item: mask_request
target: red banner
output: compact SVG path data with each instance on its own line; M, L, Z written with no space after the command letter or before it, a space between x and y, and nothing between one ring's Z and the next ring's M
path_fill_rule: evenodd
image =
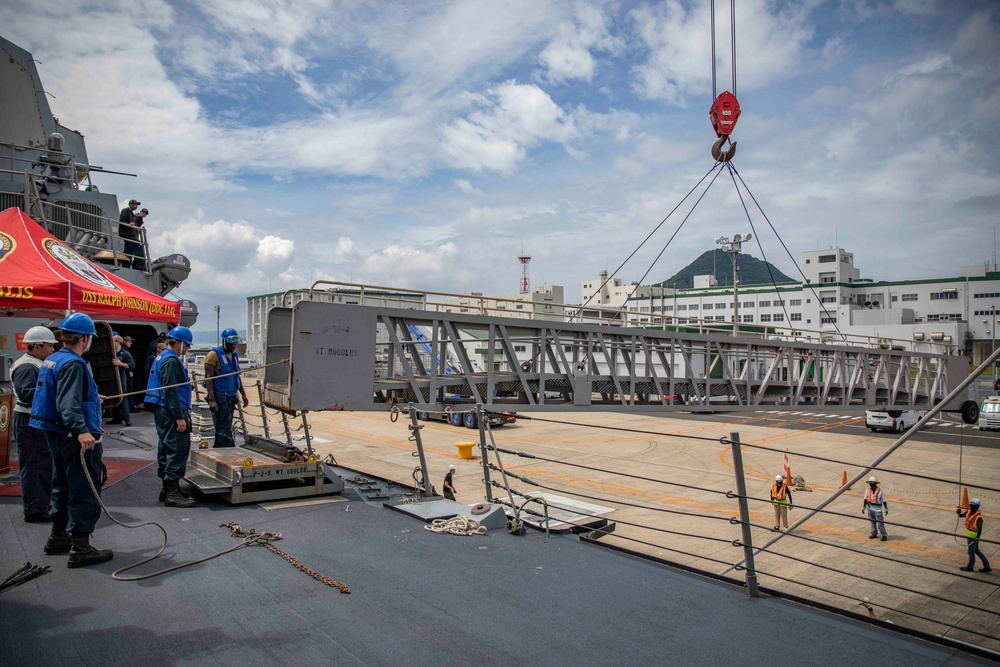
M68 244L57 239L18 208L10 208L0 214L0 312L11 312L18 316L60 316L69 311L86 313L107 320L137 320L175 323L180 321L180 310L177 302L158 296L120 278L85 259Z

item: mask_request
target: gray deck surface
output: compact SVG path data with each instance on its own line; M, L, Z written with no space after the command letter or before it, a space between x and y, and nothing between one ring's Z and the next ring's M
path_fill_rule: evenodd
M205 563L142 582L116 582L109 573L152 554L161 539L156 528L128 530L102 518L92 540L97 547L115 549L113 562L69 571L65 556L44 556L41 550L49 527L21 522L20 498L0 498L0 581L26 562L53 565L53 572L0 595L0 645L3 665L256 665L260 664L401 665L424 664L499 665L605 665L854 664L905 665L982 664L961 653L775 598L750 599L736 587L581 543L575 537L513 536L499 530L478 538L428 533L418 521L353 496L352 501L266 512L254 504L235 508L212 498L193 510L168 509L156 502L159 484L153 465L105 489L104 501L121 521L161 521L171 538L164 557L144 567L149 572L214 553L236 543L220 525L235 520L244 527L282 532L278 545L311 568L348 584L353 594L345 595L312 579L262 547L248 547ZM153 458L153 453L106 439L106 458ZM153 442L148 413L138 413L130 433Z

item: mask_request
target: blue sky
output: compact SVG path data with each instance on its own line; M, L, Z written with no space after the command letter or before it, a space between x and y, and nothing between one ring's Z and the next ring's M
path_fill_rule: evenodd
M177 293L196 301L204 314L201 328L214 328L212 304L222 304L224 320L243 328L246 295L304 286L320 278L449 291L517 292L521 248L532 257L531 282L565 285L568 301L580 299L580 282L619 265L711 167L709 2L557 2L531 1L340 2L329 0L172 2L161 0L23 3L0 0L3 35L34 54L56 116L87 136L91 162L141 177L99 176L101 190L144 201L155 255L179 250L191 258L196 271ZM1000 135L1000 6L995 2L855 0L846 2L737 0L737 91L743 111L734 136L740 143L736 166L797 261L801 251L839 244L853 252L864 277L912 279L957 275L960 267L992 261L994 227L1000 223ZM676 226L673 217L619 274L624 281L665 279L713 244L713 237L750 231L732 183L720 177L658 262L654 260ZM718 1L719 92L730 84L728 2ZM791 276L796 270L759 214L753 216L767 257Z

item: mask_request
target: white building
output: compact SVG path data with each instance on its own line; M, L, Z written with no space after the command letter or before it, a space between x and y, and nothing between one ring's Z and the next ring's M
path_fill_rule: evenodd
M531 293L521 293L499 296L486 296L476 292L444 300L436 303L436 310L440 312L473 313L495 316L536 319L563 320L565 316L564 297L564 290L562 286L545 285L536 287Z
M995 312L1000 309L1000 273L997 266L962 267L959 277L906 281L875 281L861 277L852 254L840 248L803 252L800 266L806 281L738 287L740 330L745 333L764 333L820 340L846 340L857 344L901 346L908 349L969 354L977 364L994 347ZM602 279L582 281L584 300L599 291L609 294L601 306L620 308L627 304L628 323L643 326L680 325L731 331L734 312L734 287L718 287L713 276L696 276L694 288L673 290L652 286L627 286L628 297L622 299L622 281L615 279L602 291L608 275L602 271Z

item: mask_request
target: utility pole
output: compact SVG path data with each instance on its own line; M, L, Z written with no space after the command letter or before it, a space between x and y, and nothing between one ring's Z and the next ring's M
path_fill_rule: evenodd
M215 305L214 308L216 314L217 324L217 333L216 340L217 342L221 339L220 323L220 319L221 305Z
M739 279L738 256L741 251L742 242L751 240L753 234L747 234L745 237L740 234L736 234L731 241L726 236L721 236L714 239L724 252L730 255L733 266L733 306L734 310L733 321L733 336L738 335L739 325L739 304L738 289Z

